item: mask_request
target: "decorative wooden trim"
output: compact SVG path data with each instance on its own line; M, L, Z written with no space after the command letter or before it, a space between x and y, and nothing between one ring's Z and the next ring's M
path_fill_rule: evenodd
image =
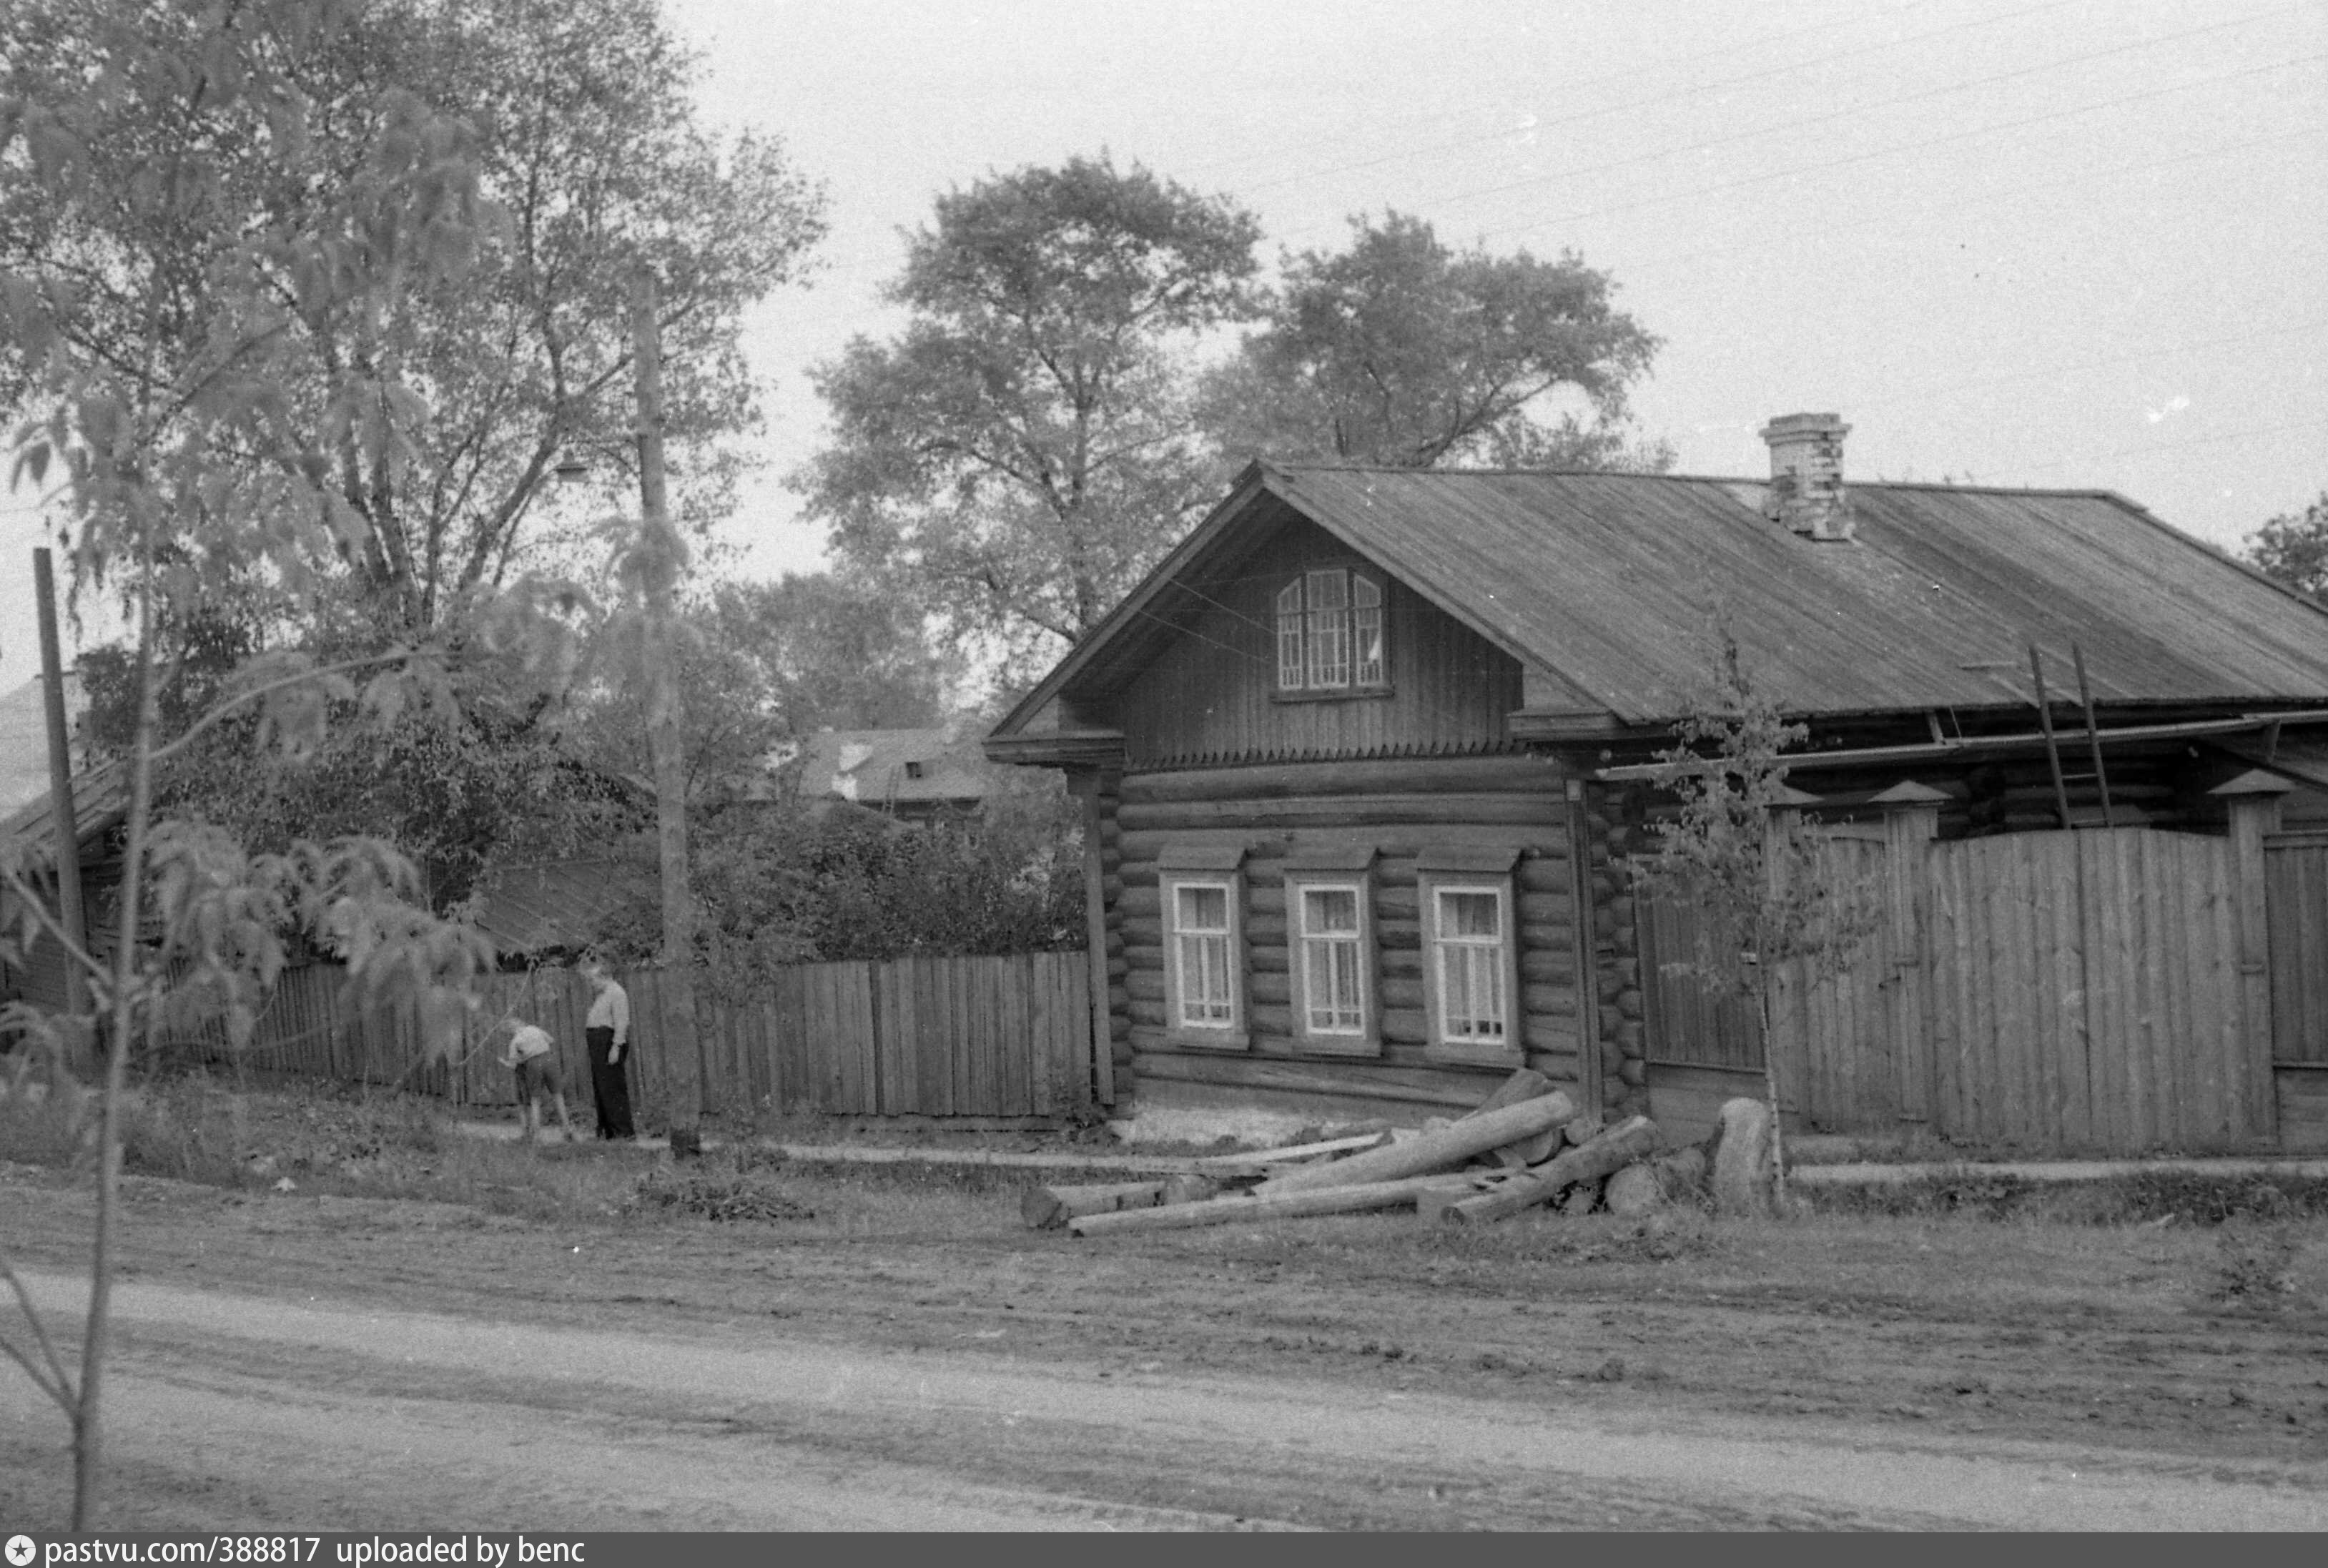
M1244 845L1169 844L1159 852L1156 862L1159 871L1178 870L1234 872L1240 870L1248 851Z
M1342 688L1289 690L1272 688L1268 695L1273 703L1298 704L1386 699L1395 695L1394 686L1386 683Z
M1416 856L1417 873L1440 873L1450 876L1509 877L1522 852L1518 845L1487 848L1447 848L1425 850Z

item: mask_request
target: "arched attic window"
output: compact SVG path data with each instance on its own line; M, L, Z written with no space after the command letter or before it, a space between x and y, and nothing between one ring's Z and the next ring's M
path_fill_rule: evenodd
M1386 684L1383 587L1379 580L1361 572L1338 568L1307 571L1290 581L1277 596L1278 690L1289 692L1338 692L1383 689Z

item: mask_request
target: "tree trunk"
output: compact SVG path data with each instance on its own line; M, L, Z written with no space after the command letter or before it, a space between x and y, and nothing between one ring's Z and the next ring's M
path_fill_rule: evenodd
M158 712L153 666L152 550L148 528L140 562L138 643L139 704L133 749L118 928L112 978L105 1082L100 1102L99 1142L89 1297L85 1327L78 1406L74 1417L74 1490L71 1527L78 1534L94 1529L99 1501L103 1451L102 1404L105 1358L108 1346L113 1229L121 1161L121 1109L133 1025L133 979L136 962L145 850L151 813L152 757Z

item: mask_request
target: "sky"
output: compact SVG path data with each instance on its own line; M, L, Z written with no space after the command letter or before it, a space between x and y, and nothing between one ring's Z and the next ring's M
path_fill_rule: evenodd
M807 372L858 334L886 337L902 324L878 296L937 194L995 174L1098 152L1244 203L1263 220L1265 254L1342 247L1350 215L1394 210L1430 220L1450 244L1580 255L1664 345L1633 400L1641 432L1673 445L1683 474L1765 474L1760 425L1788 411L1835 411L1849 422L1846 477L2112 490L2224 548L2328 488L2328 0L665 0L670 24L704 54L697 108L709 127L774 133L829 192L832 228L811 285L774 294L750 317L746 349L765 388L765 467L726 530L742 577L816 568L823 544L782 480L817 448L823 419ZM0 690L37 671L29 561L39 523L19 496L0 497Z

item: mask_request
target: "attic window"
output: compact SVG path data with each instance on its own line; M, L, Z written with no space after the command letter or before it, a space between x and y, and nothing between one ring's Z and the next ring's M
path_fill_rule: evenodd
M925 777L925 767L923 762L916 760L908 760L903 765L906 777L917 780Z
M1332 692L1385 686L1385 669L1382 584L1368 577L1342 568L1308 571L1291 581L1277 596L1278 689L1281 691Z

